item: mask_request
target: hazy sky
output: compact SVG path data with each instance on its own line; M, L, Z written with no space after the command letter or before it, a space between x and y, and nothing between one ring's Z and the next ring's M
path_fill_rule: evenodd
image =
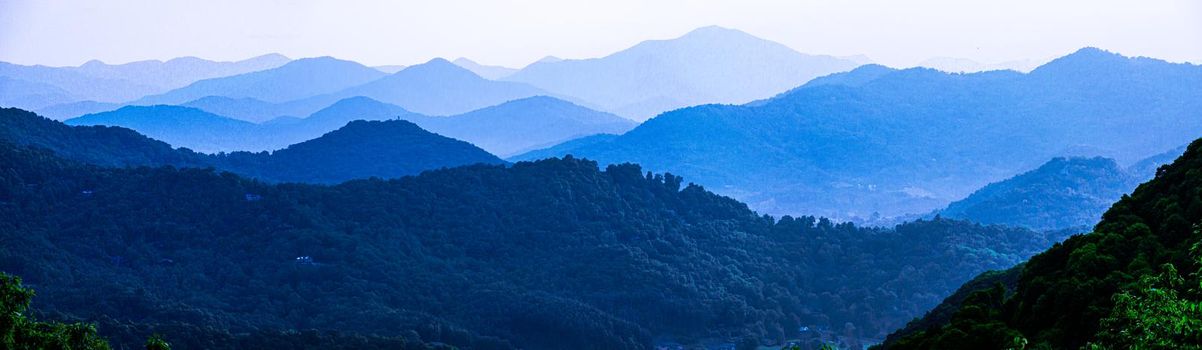
M963 0L879 1L832 0L810 1L613 0L591 1L555 0L428 0L424 1L342 0L188 0L0 0L0 60L25 64L76 65L93 58L113 63L189 55L230 61L275 51L295 58L330 55L374 65L418 63L433 57L468 57L484 63L519 67L546 55L573 58L598 57L630 46L642 40L671 38L703 25L721 25L779 42L805 53L844 55L864 54L878 62L898 66L910 65L931 57L963 57L987 63L1028 58L1041 59L1064 54L1082 46L1097 46L1129 55L1143 55L1178 61L1202 62L1202 0L1083 1L1037 0L976 1Z

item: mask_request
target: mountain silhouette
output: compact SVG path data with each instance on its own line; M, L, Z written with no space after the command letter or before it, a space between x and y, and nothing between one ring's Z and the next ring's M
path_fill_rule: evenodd
M197 81L187 86L160 94L139 99L135 104L179 104L210 96L220 96L234 98L251 98L274 103L285 102L333 92L380 78L386 73L349 61L340 60L330 57L318 57L295 60L276 68L226 77Z
M90 114L70 119L63 122L69 125L96 125L119 126L135 130L152 138L163 141L175 146L182 146L202 152L230 151L225 140L238 140L243 143L247 140L254 140L257 124L229 118L188 107L165 105L153 106L126 106L113 111Z
M500 66L483 65L469 59L461 57L451 62L458 66L468 70L484 78L491 80L496 80L512 74L517 71L517 69Z
M802 84L815 77L852 69L858 65L854 62L827 56L812 56L799 53L781 44L761 39L737 30L712 26L700 28L674 39L645 41L625 50L601 58L536 62L503 79L527 83L555 93L576 97L602 107L607 111L636 120L644 120L664 111L704 103L744 103L771 96Z
M562 100L545 96L536 96L511 101L458 115L443 117L427 117L413 120L426 129L442 135L468 141L497 155L505 156L536 148L541 148L586 135L622 133L637 125L629 120L612 114L596 111Z
M398 72L364 84L352 87L336 92L307 99L303 102L328 105L339 100L351 97L361 96L400 106L412 112L428 115L449 115L462 113L520 98L548 94L542 90L520 83L487 80L444 59L438 58L422 64L410 66Z
M290 62L289 58L279 54L268 54L239 61L229 62L219 62L193 57L180 57L165 61L151 60L112 65L96 60L89 61L74 70L87 75L102 78L128 81L141 85L153 87L163 91L182 87L200 80L230 76L276 68Z

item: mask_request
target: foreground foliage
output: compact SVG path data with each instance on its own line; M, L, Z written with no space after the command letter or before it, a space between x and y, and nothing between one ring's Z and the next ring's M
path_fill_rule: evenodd
M39 322L28 316L29 305L34 295L33 290L23 287L20 278L0 272L0 349L29 349L106 350L111 348L105 340L98 336L94 325L81 323ZM158 339L168 350L169 347L165 341Z
M1202 236L1202 141L1195 141L1177 161L1158 170L1155 178L1115 204L1090 234L1073 237L1034 257L1022 269L1020 278L1008 293L1001 283L990 289L982 289L960 303L954 300L941 307L957 309L949 322L935 322L933 318L916 322L885 343L885 347L894 349L957 348L987 344L994 346L1017 340L1036 348L1076 349L1083 347L1125 349L1160 349L1197 348L1202 342L1202 294L1198 273L1180 274L1178 270L1197 271L1201 268L1199 246Z

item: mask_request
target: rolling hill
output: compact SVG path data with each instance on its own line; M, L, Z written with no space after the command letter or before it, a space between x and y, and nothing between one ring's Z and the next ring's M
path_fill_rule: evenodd
M1112 159L1097 157L1093 158L1055 158L1036 169L1003 181L990 184L961 200L949 204L940 214L946 217L963 219L984 224L1000 224L1025 227L1037 230L1052 230L1077 229L1081 232L1086 232L1101 219L1101 215L1116 201L1133 190L1143 179L1127 173Z
M410 122L402 120L374 121L357 120L317 138L299 143L268 153L237 152L218 156L222 168L252 177L278 182L338 183L353 179L360 179L373 177L392 178L418 174L427 170L477 164L504 164L502 160L491 154L466 142L431 133Z
M427 132L407 121L397 120L378 122L353 122L312 140L292 145L274 152L239 152L208 155L183 148L174 149L166 143L149 138L129 129L104 126L71 126L16 109L0 109L0 141L23 147L34 147L49 150L66 159L98 165L124 167L147 166L167 166L195 168L214 168L244 175L271 182L335 183L368 177L393 178L414 175L426 170L474 164L503 164L502 160L468 143ZM216 117L199 110L173 106L135 107L135 114L158 119L162 115L152 112L159 108L180 111L175 117L211 123L232 123L236 126L250 123Z
M248 122L217 115L194 108L164 105L153 106L128 106L112 111L85 115L64 121L67 125L96 125L117 126L135 130L152 138L160 140L176 146L186 147L200 152L211 153L223 151L239 150L230 147L229 143L256 143L258 125Z

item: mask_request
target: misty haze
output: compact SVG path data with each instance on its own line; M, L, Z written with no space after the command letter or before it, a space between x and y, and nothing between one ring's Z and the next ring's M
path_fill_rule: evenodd
M883 1L446 1L117 1L109 3L0 0L0 349L666 349L745 350L870 349L1202 349L1202 64L1202 4L1182 0L1037 2Z

